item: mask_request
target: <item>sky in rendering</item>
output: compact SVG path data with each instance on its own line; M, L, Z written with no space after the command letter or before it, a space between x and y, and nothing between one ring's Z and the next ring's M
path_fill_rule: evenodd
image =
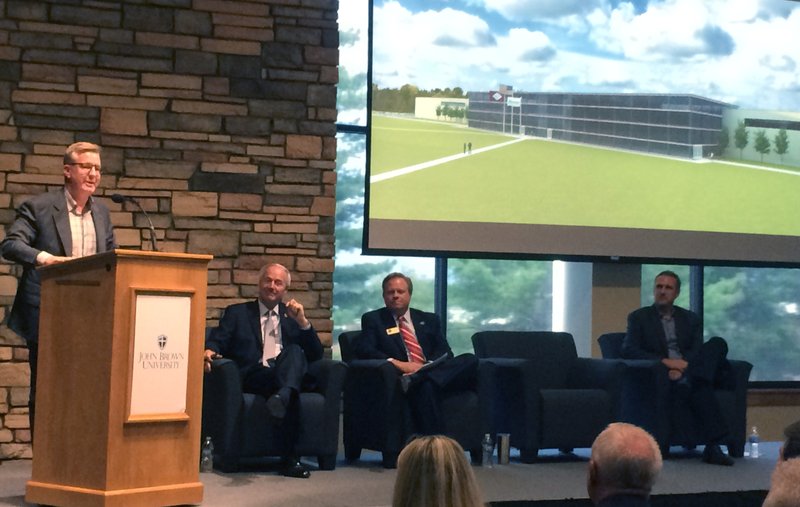
M426 89L460 86L465 91L496 90L500 84L512 85L515 91L641 93L690 93L750 108L800 111L800 2L782 0L374 0L374 59L373 82L381 87L399 87L408 83ZM340 11L349 2L363 7L366 2L340 1Z

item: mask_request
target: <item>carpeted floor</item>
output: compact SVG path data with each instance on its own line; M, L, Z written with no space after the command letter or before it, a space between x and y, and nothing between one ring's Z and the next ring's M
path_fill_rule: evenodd
M270 470L245 471L235 474L205 473L200 476L205 486L203 505L212 507L247 506L296 506L373 507L390 505L396 471L382 469L378 453L365 452L361 461L347 466L341 459L335 471L314 471L308 480L285 478ZM586 499L585 478L588 449L578 449L575 456L562 456L543 452L539 463L529 465L518 462L513 454L511 464L490 468L476 467L475 471L486 501L494 504L507 502L506 507L524 505L521 501L575 499ZM768 489L770 475L777 457L779 443L762 443L763 456L756 460L744 458L736 460L736 465L729 468L702 464L697 453L682 454L666 461L654 491L654 495L710 492L762 491ZM31 461L10 461L0 464L0 506L24 506L25 483L30 477Z

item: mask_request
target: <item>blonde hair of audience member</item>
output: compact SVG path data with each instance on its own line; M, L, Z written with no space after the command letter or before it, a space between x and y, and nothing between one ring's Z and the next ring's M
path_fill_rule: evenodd
M779 459L772 474L770 488L762 507L795 507L800 506L800 458L792 458L787 460Z
M660 450L655 440L648 432L634 425L626 423L612 423L596 438L592 446L588 477L587 489L590 497L595 504L610 496L621 495L634 495L648 497L663 464Z
M463 448L456 441L441 435L419 437L407 444L400 454L398 460L398 468L393 497L393 507L483 507L483 502L474 473L465 456Z

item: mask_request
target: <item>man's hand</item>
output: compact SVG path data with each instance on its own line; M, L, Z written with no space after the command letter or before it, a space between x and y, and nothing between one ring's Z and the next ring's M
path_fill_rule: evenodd
M39 266L46 266L63 263L69 261L73 259L72 257L60 256L56 256L50 255L52 256L44 256L37 260Z
M204 372L207 373L211 371L212 363L214 359L222 358L223 356L210 349L206 349L204 353Z
M311 326L304 314L304 306L295 299L292 299L286 303L287 313L289 316L297 322L301 329L305 329Z
M688 362L682 359L674 359L667 358L660 360L664 365L671 370L678 370L681 374L685 371L688 366Z
M668 376L670 380L675 381L679 380L683 377L683 373L680 371L676 369L670 369L668 372Z
M399 370L405 375L409 375L417 372L423 365L419 363L411 362L400 361L395 359L391 359L390 362Z

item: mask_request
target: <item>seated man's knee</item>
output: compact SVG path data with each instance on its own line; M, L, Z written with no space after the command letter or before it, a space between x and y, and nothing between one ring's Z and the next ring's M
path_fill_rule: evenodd
M707 341L704 345L705 347L714 349L727 356L728 350L728 345L725 339L718 336L714 336Z

